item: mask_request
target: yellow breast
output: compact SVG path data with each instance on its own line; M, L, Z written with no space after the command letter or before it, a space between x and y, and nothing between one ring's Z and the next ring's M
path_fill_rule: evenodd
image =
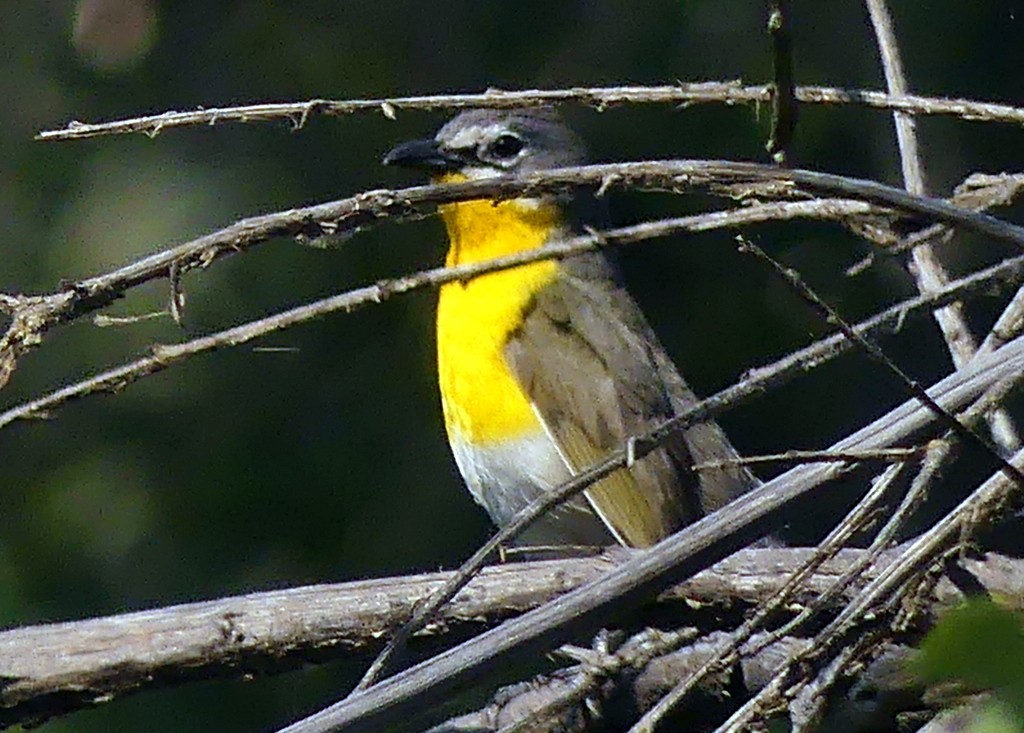
M534 294L557 275L557 262L543 261L481 276L464 283L455 282L442 286L439 297L437 323L439 381L446 426L450 436L476 443L493 443L543 429L517 379L509 371L502 352L510 333L520 325L524 310ZM473 201L442 205L439 210L448 230L450 247L446 259L447 266L484 260L540 246L562 225L557 206L533 200L512 200L503 202ZM446 175L446 183L457 179Z

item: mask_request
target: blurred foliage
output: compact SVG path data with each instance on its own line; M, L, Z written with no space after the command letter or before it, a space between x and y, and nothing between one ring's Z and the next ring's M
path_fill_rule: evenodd
M1024 719L1012 709L998 700L985 702L975 713L975 716L965 728L960 728L966 733L1021 733L1024 729Z
M380 168L379 158L393 143L432 132L444 117L425 113L315 120L298 133L285 123L223 126L60 144L32 142L33 133L74 120L97 120L192 107L319 97L347 98L572 84L661 83L713 79L766 82L770 69L763 3L752 0L568 0L564 2L463 0L425 5L389 0L202 1L52 0L1 5L0 107L0 291L47 292L62 278L94 275L248 215L414 182L415 178ZM447 452L434 384L431 293L415 293L348 316L336 316L265 340L288 351L230 350L196 359L112 397L95 397L60 411L54 420L15 425L0 435L0 623L7 626L111 613L250 590L453 565L487 535L488 523L463 490ZM44 348L24 359L2 399L5 406L137 355L155 341L174 341L438 261L443 247L436 220L368 231L336 250L317 250L278 240L184 278L188 304L183 332L166 319L101 330L84 321L49 334ZM736 252L730 233L652 243L623 254L627 277L667 346L700 393L708 393L822 332L822 325L768 272ZM912 89L1019 103L1024 3L1015 0L903 2L893 5ZM265 730L339 696L365 659L251 682L212 682L141 695L46 725L44 731ZM745 453L823 446L904 397L880 371L851 356L727 416L724 423ZM598 159L677 156L766 160L764 111L748 107L566 109ZM835 226L804 224L757 229L749 234L804 275L852 318L911 291L907 276L892 262L852 281L837 274L866 250ZM878 88L882 78L865 12L858 2L794 2L792 24L798 82ZM890 115L852 108L804 108L790 160L799 166L899 182ZM943 193L970 172L1024 169L1020 129L937 118L919 122L933 188ZM928 382L949 368L933 325L921 321L883 344L911 373ZM700 201L636 193L614 201L620 222L691 209ZM141 314L164 307L167 285L154 282L111 307L113 315ZM1000 257L1006 250L965 236L951 253L957 268ZM814 504L818 522L834 516L835 501ZM992 304L970 309L981 329Z
M915 661L916 672L921 679L929 683L958 682L974 691L992 691L998 700L970 730L975 731L1002 730L1024 732L1024 620L1021 614L999 606L991 600L978 598L946 613L927 636L921 646L921 654Z

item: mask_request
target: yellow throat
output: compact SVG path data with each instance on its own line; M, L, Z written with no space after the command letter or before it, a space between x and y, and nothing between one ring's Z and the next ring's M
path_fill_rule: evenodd
M558 263L548 260L484 275L465 282L453 282L440 287L437 318L438 368L445 423L450 437L477 444L494 443L523 436L543 429L526 395L507 367L503 352L509 334L521 324L523 313L534 294L557 276ZM478 200L441 205L439 209L450 239L445 266L476 262L539 247L563 226L561 213L557 205L531 200L486 201ZM434 180L440 184L467 180L462 174L447 174Z

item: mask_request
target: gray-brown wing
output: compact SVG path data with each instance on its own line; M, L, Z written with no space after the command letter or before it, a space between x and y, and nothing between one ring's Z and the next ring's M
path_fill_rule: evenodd
M611 276L604 261L598 258L572 259L565 267L565 275L539 293L520 327L509 340L505 353L510 365L570 467L577 471L603 458L610 451L622 446L627 439L676 414L674 387L664 379L663 371L671 366L635 303ZM647 546L703 514L697 479L689 468L692 459L684 440L678 439L592 486L585 494L593 508L621 542L633 546ZM686 389L677 373L674 378Z
M637 305L621 285L612 265L600 254L565 260L565 267L570 276L566 283L587 284L582 290L602 304L599 308L616 315L627 327L628 332L641 340L657 370L658 379L668 395L674 414L681 414L699 401L665 352ZM685 456L685 461L699 464L716 463L724 464L721 468L704 468L699 473L699 506L702 513L711 513L761 483L745 466L736 465L739 455L717 422L708 421L694 424L682 433L685 445L671 444L667 448L675 455Z

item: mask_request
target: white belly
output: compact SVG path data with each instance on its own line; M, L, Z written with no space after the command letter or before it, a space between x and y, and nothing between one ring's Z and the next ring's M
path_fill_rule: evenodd
M469 443L449 436L455 460L470 491L499 527L509 524L515 515L534 499L572 477L571 473L547 433L539 432L515 440L484 446ZM537 520L515 543L522 545L586 545L605 546L616 544L612 535L592 510L584 497L579 495Z

